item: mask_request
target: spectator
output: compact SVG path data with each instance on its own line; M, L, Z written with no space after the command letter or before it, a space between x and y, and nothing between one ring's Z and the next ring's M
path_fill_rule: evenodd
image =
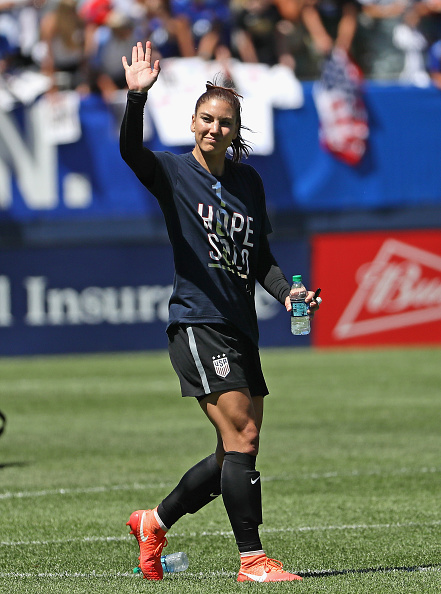
M306 0L302 13L303 20L310 35L316 51L320 55L325 56L330 54L334 46L345 51L346 53L350 53L357 28L357 20L359 9L358 3L354 0Z
M311 78L311 74L315 72L315 62L311 55L311 38L303 23L303 11L305 0L274 0L274 4L276 5L283 20L279 25L287 37L289 52L295 59L295 64L296 76L299 78Z
M173 17L170 10L170 0L144 0L145 17L141 25L142 33L142 38L150 39L153 45L154 59L174 57L191 57L195 55L196 51L194 45L193 37L189 21L181 16Z
M418 10L413 4L404 15L401 23L396 26L393 32L393 41L396 47L403 51L404 59L404 66L399 78L402 82L422 87L430 86L430 78L425 68L424 53L427 47L427 41L418 28L420 20Z
M96 42L95 35L98 28L105 25L105 21L112 9L111 0L80 0L80 3L78 7L78 14L84 23L85 31L85 53L87 60L96 53Z
M27 1L17 0L0 0L0 72L5 71L11 72L17 68L30 67L36 67L33 54L33 49L38 43L40 34L39 27L40 12L44 0Z
M274 0L274 3L279 11L282 18L293 23L299 22L300 20L303 4L303 0Z
M283 20L279 10L273 0L245 0L241 7L236 6L234 28L234 46L241 60L250 63L264 63L270 65L281 63L288 65L293 69L295 65L294 58L289 46L289 37L293 30L291 23Z
M426 38L430 46L441 39L441 0L422 0L420 1L416 1L415 6L420 17L419 28Z
M222 59L227 55L230 56L231 34L231 13L229 4L229 0L171 0L171 11L174 16L186 20L189 24L191 28L193 39L193 46L198 56L208 60L213 58Z
M40 26L41 71L52 78L54 86L58 88L74 89L84 82L84 25L78 14L75 0L59 0L54 9L47 12L42 18Z
M8 35L7 30L0 29L0 74L1 74L9 69L11 58L14 52L14 47Z
M362 13L360 18L359 33L358 37L360 50L360 64L366 76L376 79L391 79L398 78L404 67L404 52L394 44L393 38L394 30L402 21L404 14L408 9L412 0L360 0L362 4Z
M436 42L430 46L428 53L428 71L433 83L437 88L441 90L441 39Z
M99 92L106 101L111 101L115 92L126 88L125 74L121 67L121 55L130 55L134 44L136 44L135 29L135 24L130 17L115 10L111 10L105 18L104 24L96 29L94 37L94 46L89 58L90 78L90 84L92 92Z

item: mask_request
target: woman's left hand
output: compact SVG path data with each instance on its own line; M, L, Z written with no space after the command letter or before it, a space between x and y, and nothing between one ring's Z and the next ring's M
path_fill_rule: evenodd
M319 302L316 300L314 300L314 292L309 290L307 296L304 301L308 304L308 308L307 312L311 320L319 308ZM285 301L285 306L287 311L290 312L292 309L289 295Z

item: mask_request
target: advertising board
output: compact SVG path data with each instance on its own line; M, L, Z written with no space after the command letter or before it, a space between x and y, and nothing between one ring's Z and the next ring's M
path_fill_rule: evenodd
M321 285L323 301L322 310L315 322L314 344L320 346L441 344L441 230L326 234L314 236L312 244L312 267L314 284Z
M83 247L61 247L6 249L0 251L0 355L50 354L155 349L167 348L166 324L168 317L168 304L173 282L173 257L170 245L128 245L99 245ZM256 303L263 346L308 346L310 337L294 337L290 334L289 317L283 306L258 286L256 290ZM307 242L290 242L275 242L273 251L286 274L302 273L307 283L309 267ZM296 270L290 270L294 259Z

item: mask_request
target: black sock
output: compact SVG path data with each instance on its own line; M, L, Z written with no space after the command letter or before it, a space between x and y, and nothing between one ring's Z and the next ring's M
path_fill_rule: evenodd
M221 492L221 469L217 462L215 454L212 454L187 471L177 486L158 506L158 514L165 526L169 528L186 513L194 513L216 498Z
M231 451L225 453L221 479L222 495L240 553L262 550L258 527L262 522L262 511L260 477L260 473L255 470L256 457L248 454Z

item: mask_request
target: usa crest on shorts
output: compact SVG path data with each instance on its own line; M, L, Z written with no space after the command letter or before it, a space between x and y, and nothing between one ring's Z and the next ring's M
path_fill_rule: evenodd
M216 374L224 379L230 371L230 367L229 364L228 359L225 354L221 355L217 355L217 357L212 357L215 370Z

